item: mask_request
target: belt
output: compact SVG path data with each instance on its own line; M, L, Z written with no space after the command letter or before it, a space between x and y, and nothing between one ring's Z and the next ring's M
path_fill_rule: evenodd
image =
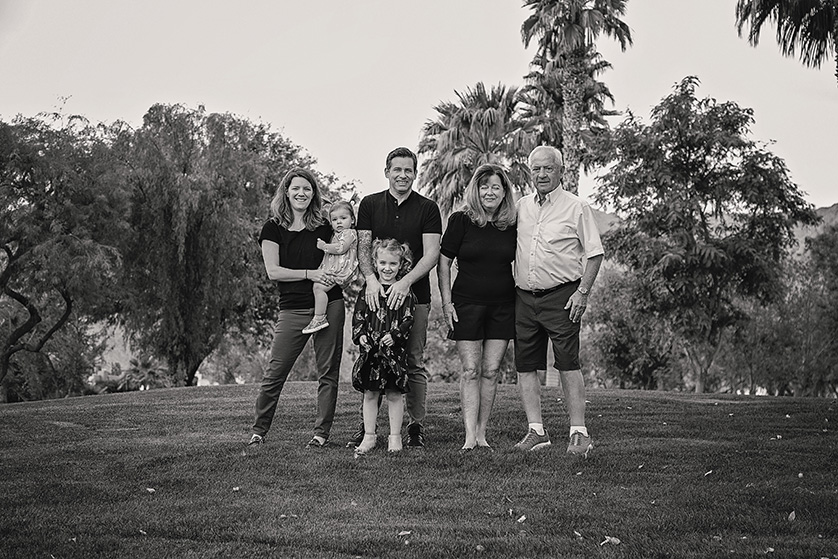
M549 288L544 289L526 290L519 288L522 292L527 293L535 297L539 297L544 296L565 287L580 283L581 279L570 282L563 283Z

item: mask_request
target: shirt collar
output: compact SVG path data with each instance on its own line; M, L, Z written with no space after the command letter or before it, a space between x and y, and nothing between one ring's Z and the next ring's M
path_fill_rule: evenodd
M394 204L398 206L400 203L398 199L391 193L389 189L385 191L389 200ZM406 197L402 200L401 204L405 203L412 197L414 193L414 189L411 189Z

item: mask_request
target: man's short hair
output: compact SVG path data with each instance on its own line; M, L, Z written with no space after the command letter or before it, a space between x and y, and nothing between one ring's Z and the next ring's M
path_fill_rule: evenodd
M401 157L408 157L412 159L413 163L413 169L416 173L418 164L416 155L409 149L405 147L400 147L391 151L387 156L386 161L386 165L385 169L389 170L391 162L394 158Z
M528 157L528 165L532 166L531 165L531 161L536 152L541 151L545 151L550 153L557 166L561 168L563 167L563 157L561 151L553 146L542 145L534 148L530 153Z

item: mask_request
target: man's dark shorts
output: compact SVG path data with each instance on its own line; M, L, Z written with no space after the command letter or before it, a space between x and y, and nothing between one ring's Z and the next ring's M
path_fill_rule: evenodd
M515 341L515 355L516 369L520 372L529 372L546 369L548 339L552 340L556 367L560 371L580 370L579 351L580 322L574 323L570 320L570 312L564 308L570 297L577 289L580 283L578 280L538 294L516 288L515 321L516 334Z
M454 340L484 340L488 339L509 340L515 338L515 302L490 305L484 305L465 303L455 303L455 310L457 314L458 321L454 323L454 329L448 333L448 338Z

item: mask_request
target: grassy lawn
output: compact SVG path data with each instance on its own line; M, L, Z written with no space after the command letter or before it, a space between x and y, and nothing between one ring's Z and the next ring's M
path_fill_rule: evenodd
M382 449L358 461L343 445L357 425L360 394L342 385L332 440L340 445L326 450L305 450L314 423L315 383L288 383L266 446L246 449L257 385L175 389L0 406L0 557L87 558L112 557L499 557L773 557L838 558L838 404L835 400L745 397L589 390L588 424L597 445L588 460L571 460L563 454L567 423L557 389L544 389L545 420L556 444L549 450L524 455L508 450L524 433L525 421L515 386L501 384L489 437L497 452L458 453L462 433L457 386L432 383L429 394L428 449L390 456ZM386 435L386 409L378 421Z

